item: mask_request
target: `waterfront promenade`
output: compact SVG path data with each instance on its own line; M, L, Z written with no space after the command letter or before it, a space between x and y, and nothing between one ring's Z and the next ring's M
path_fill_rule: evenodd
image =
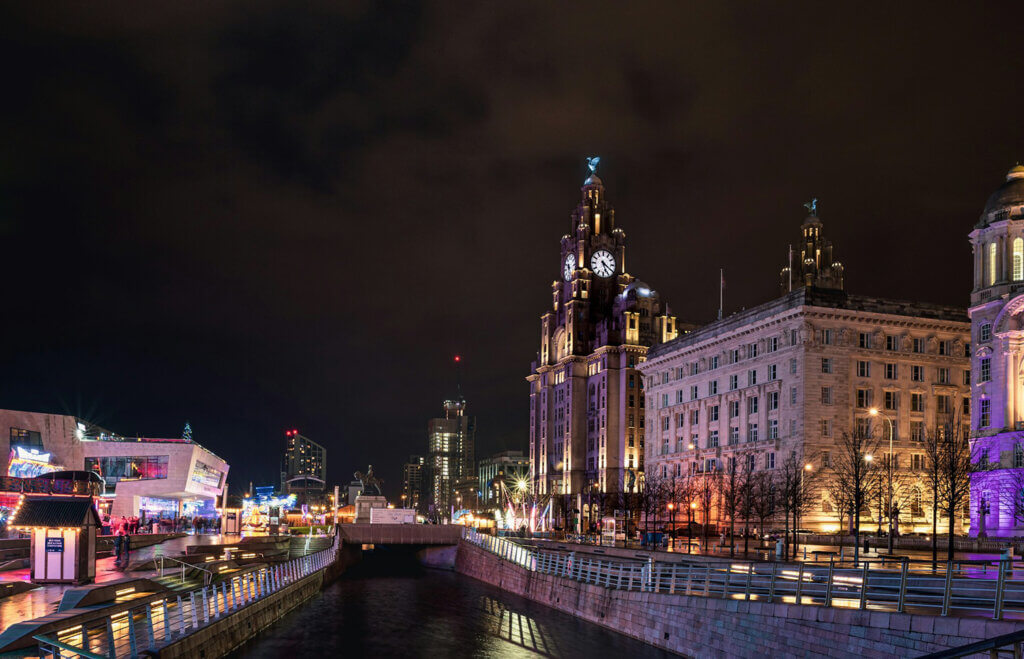
M916 656L1024 630L1024 581L1012 577L1008 560L996 571L996 579L971 579L957 566L943 574L909 570L906 561L898 570L863 561L860 568L840 568L835 565L727 560L716 557L675 555L671 561L662 560L667 554L621 549L582 546L539 548L470 532L459 548L457 571L679 654L747 657L757 654L816 656Z
M38 585L38 587L0 599L0 630L5 629L15 622L42 617L55 611L65 591L74 586L63 584ZM173 538L131 552L131 563L137 563L161 556L174 556L185 553L187 546L218 544L236 540L238 536L231 536L231 540L219 534L200 534ZM99 584L129 577L141 578L157 576L156 570L128 571L115 567L113 556L97 559L95 584ZM29 568L0 572L0 583L15 581L29 582Z

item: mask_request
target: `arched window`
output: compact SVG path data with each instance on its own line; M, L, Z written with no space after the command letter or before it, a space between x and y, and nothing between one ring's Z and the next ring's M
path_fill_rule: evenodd
M1024 280L1024 239L1018 237L1013 240L1012 247L1012 277L1013 281L1020 281Z
M996 278L997 245L993 242L988 245L988 285L990 286L994 285Z

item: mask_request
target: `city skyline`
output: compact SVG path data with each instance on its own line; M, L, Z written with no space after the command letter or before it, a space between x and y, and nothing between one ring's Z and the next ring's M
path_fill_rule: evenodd
M549 302L545 292L557 275L557 242L589 156L602 155L601 173L631 239L629 271L654 284L680 321L710 322L717 312L719 268L726 269L725 314L775 298L781 255L812 196L840 251L851 293L968 306L971 264L967 236L988 196L1024 151L1024 131L1014 119L1023 92L1011 83L1017 49L1010 35L990 30L1007 18L992 8L962 18L895 7L885 19L820 8L812 16L722 7L654 22L649 14L625 18L597 7L581 31L570 12L482 15L429 6L396 21L369 10L347 14L321 7L314 22L263 7L245 22L227 12L211 17L190 9L129 9L112 22L99 10L46 16L33 7L5 7L4 43L25 62L12 79L17 99L1 111L17 134L3 152L11 166L0 178L3 227L11 243L9 301L20 317L5 326L7 376L0 387L4 408L75 414L127 435L176 436L188 418L198 440L234 465L231 484L277 481L282 432L296 427L332 452L331 482L347 483L351 470L373 462L395 493L403 456L424 452L424 423L453 388L450 355L465 355L464 388L480 421L478 455L526 447L529 420L522 377L536 348L536 312ZM253 107L235 124L222 117L240 111L237 99L266 88L281 103ZM316 47L335 48L331 65L302 66ZM337 34L364 35L378 46L337 47ZM449 69L429 54L439 48L459 65ZM523 24L518 36L497 28L512 19ZM397 95L409 99L403 111L392 109ZM180 30L198 35L194 41L175 39Z

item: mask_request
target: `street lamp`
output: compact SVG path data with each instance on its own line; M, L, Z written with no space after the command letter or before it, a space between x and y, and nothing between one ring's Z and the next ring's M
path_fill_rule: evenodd
M692 541L691 536L692 530L693 516L695 515L695 511L697 507L697 502L693 501L690 505L688 512L687 546L687 554L691 553L691 547Z
M667 506L670 514L670 527L669 536L671 540L673 549L674 549L674 514L675 506L673 502L669 502Z
M893 551L893 462L893 450L894 428L893 422L889 416L883 413L877 408L871 408L869 412L871 416L880 416L887 421L889 428L889 447L888 470L888 488L887 501L889 526L888 541L888 551L891 555Z
M798 543L799 515L800 507L804 499L804 474L813 470L813 465L809 462L804 464L800 473L799 494L798 500L794 502L794 526L793 537L794 559L798 550Z

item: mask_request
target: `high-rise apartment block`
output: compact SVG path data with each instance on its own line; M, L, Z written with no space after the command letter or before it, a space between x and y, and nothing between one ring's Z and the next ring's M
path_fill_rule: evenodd
M404 507L413 509L419 512L423 512L423 494L424 474L426 461L423 456L412 455L403 466L403 477L402 502Z
M466 400L460 395L455 398L444 401L444 417L431 419L428 424L428 449L427 464L430 474L430 502L436 514L443 518L456 508L476 508L477 499L477 480L474 468L475 418L466 415Z
M301 503L313 502L324 495L326 486L326 467L327 451L323 446L302 435L296 430L287 430L286 435L286 449L282 460L281 475L282 490L286 493L297 495Z

